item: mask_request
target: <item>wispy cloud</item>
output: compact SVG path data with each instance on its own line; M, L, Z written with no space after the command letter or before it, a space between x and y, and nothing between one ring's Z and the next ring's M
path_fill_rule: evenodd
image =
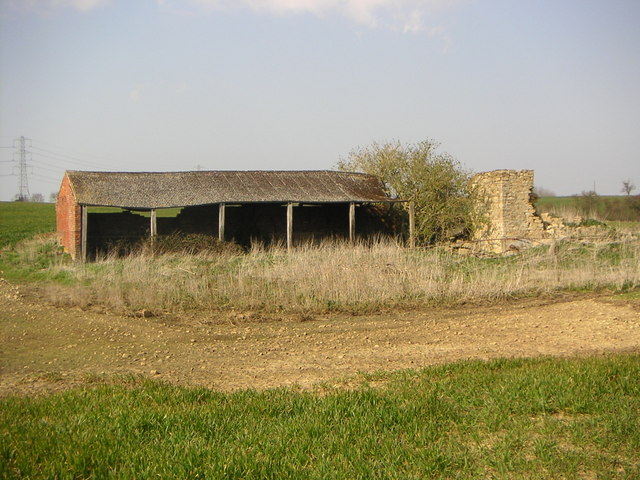
M80 11L88 11L111 3L111 0L7 0L5 5L14 10L22 10L44 12L55 9L64 8L71 8Z
M136 103L140 101L141 96L142 92L142 87L136 87L129 91L129 98L132 102Z
M50 5L53 7L69 7L74 8L81 11L87 11L101 6L110 3L111 0L49 0Z
M429 25L429 17L435 14L465 2L467 0L157 0L160 5L187 1L206 9L229 10L247 8L259 13L282 14L297 14L306 13L322 17L337 15L346 17L358 24L373 28L382 28L394 30L406 33L415 33L425 31L432 36L442 36L441 27L435 28Z

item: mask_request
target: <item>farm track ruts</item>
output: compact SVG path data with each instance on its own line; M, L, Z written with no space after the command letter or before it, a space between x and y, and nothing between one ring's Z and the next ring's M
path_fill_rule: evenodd
M225 391L246 388L265 388L294 385L306 388L318 383L347 378L358 372L412 368L464 359L486 359L503 357L570 356L615 352L640 351L640 301L630 302L594 295L549 299L529 299L499 303L491 306L468 306L360 316L338 315L320 315L312 317L220 313L140 318L51 306L23 294L18 288L0 279L0 396L34 394L65 389L84 384L96 375L108 378L114 374L140 374L182 385L197 385Z

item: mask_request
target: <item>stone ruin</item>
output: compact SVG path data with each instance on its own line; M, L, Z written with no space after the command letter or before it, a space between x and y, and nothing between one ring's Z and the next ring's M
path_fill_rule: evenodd
M541 240L544 236L544 225L542 219L537 215L532 202L533 178L534 174L532 170L497 170L478 174L472 178L472 185L478 192L485 205L486 223L477 231L473 240L482 244L480 249L497 253L519 249L532 240Z
M506 170L502 169L476 174L470 182L477 191L483 204L481 208L485 214L485 223L477 230L471 242L459 242L453 247L461 253L491 253L502 254L510 252L514 253L529 247L544 244L551 244L558 239L578 235L603 235L602 227L578 227L573 224L567 224L564 220L549 213L538 214L533 204L534 170ZM574 223L580 223L579 219Z

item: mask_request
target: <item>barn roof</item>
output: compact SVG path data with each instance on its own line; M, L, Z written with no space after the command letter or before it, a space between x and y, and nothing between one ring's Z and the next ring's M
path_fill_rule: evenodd
M387 202L394 201L387 196L381 181L375 176L358 173L331 171L199 171L177 172L102 172L66 171L76 200L79 204L140 209L180 207L220 203L276 203L293 202L298 203Z

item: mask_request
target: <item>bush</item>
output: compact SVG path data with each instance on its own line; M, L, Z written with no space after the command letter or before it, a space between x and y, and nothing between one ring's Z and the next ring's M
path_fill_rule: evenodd
M398 142L382 144L373 143L370 147L357 149L351 152L348 159L339 162L338 168L342 170L363 172L374 175L382 180L389 195L398 197L403 200L413 201L415 205L417 240L424 245L447 240L456 237L466 237L470 236L477 222L474 195L469 186L470 174L462 169L459 163L448 154L436 152L439 144L427 139L414 145L403 145ZM389 209L404 217L407 216L408 204L404 204L404 209Z

